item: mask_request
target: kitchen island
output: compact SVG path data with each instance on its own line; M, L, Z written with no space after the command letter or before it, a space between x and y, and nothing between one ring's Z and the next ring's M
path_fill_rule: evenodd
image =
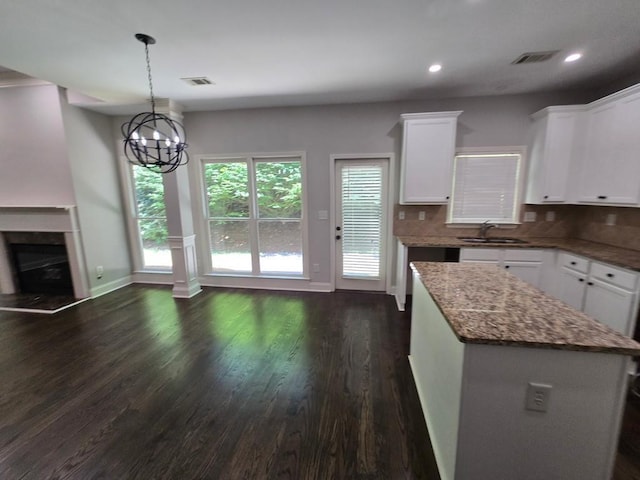
M640 344L597 322L493 265L414 262L411 266L414 277L410 355L410 363L442 480L505 479L609 479L613 468L621 416L626 392L631 356L640 355Z

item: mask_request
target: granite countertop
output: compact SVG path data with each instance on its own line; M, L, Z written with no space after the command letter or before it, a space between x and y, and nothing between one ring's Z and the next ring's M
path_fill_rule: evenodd
M528 243L514 244L490 243L470 243L464 242L454 237L430 236L397 236L398 240L407 247L448 247L487 248L555 248L572 253L588 257L593 260L600 261L632 270L640 271L640 251L621 248L608 245L579 239L555 238L522 238Z
M493 265L466 263L412 262L411 267L418 275L452 329L461 342L470 343L517 346L636 355L640 355L640 344L585 315L499 268Z

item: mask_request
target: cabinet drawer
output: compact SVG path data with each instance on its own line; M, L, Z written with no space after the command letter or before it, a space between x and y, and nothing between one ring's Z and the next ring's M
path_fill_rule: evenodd
M638 279L638 274L625 270L613 267L608 265L595 262L592 262L590 274L590 277L596 278L613 285L633 291L635 290Z
M560 266L572 269L583 273L587 273L589 264L589 260L578 256L567 253L561 252L558 257L558 261Z
M532 249L512 248L508 248L504 250L504 261L535 261L540 262L543 260L544 252L542 249Z
M501 254L501 249L497 248L462 248L460 254L460 262L470 261L493 262L499 262Z

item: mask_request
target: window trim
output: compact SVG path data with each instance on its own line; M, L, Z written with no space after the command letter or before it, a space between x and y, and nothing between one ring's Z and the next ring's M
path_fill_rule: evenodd
M308 189L306 151L289 151L288 152L244 153L205 155L198 155L197 183L199 191L198 212L194 212L196 216L196 231L200 239L198 243L201 270L206 277L257 278L304 280L309 280L309 254ZM259 255L257 243L253 240L251 250L252 256L252 272L217 272L213 270L210 247L211 243L210 236L208 207L207 202L205 178L205 165L209 163L231 163L240 161L248 163L249 185L255 192L255 163L262 162L276 161L279 160L299 161L301 166L302 204L300 222L301 227L302 259L302 274L261 273L253 273L254 271L259 272ZM249 225L255 224L255 229L250 227L250 234L252 240L257 239L257 225L258 219L255 210L256 206L251 201Z
M527 147L523 145L517 146L479 147L463 147L456 149L454 159L451 160L455 163L455 157L462 155L489 155L493 154L500 155L511 154L520 155L519 174L516 180L515 205L514 222L509 222L495 221L491 219L492 223L498 224L507 228L516 226L521 224L520 217L525 196L525 190L527 171ZM459 227L463 228L467 227L471 228L481 224L483 222L453 222L451 216L452 214L453 196L447 205L446 222L447 227ZM452 168L451 186L452 194L455 181L455 168Z

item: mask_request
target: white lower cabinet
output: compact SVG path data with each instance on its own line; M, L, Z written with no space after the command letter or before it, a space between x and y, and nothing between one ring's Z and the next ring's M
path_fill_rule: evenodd
M560 267L559 278L557 285L555 295L557 298L571 306L577 310L582 310L583 306L586 289L586 274L564 267Z
M595 279L590 279L587 285L584 306L584 312L591 317L607 325L615 330L628 336L633 336L635 325L635 313L634 309L635 299L635 293Z
M557 280L554 290L549 293L576 309L582 311L584 306L584 299L586 292L587 280L587 276L589 269L590 260L583 257L559 251L557 261Z
M460 255L460 262L494 264L504 268L514 275L532 285L537 287L541 284L543 260L545 255L545 251L541 249L534 249L512 248L507 249L495 248L462 248Z
M563 252L559 252L557 265L558 279L554 296L571 306L619 332L628 336L633 336L634 332L638 305L639 274L631 271Z
M533 262L529 261L527 262L505 261L503 265L508 271L517 277L526 282L537 287L540 287L540 279L542 271L542 262Z

